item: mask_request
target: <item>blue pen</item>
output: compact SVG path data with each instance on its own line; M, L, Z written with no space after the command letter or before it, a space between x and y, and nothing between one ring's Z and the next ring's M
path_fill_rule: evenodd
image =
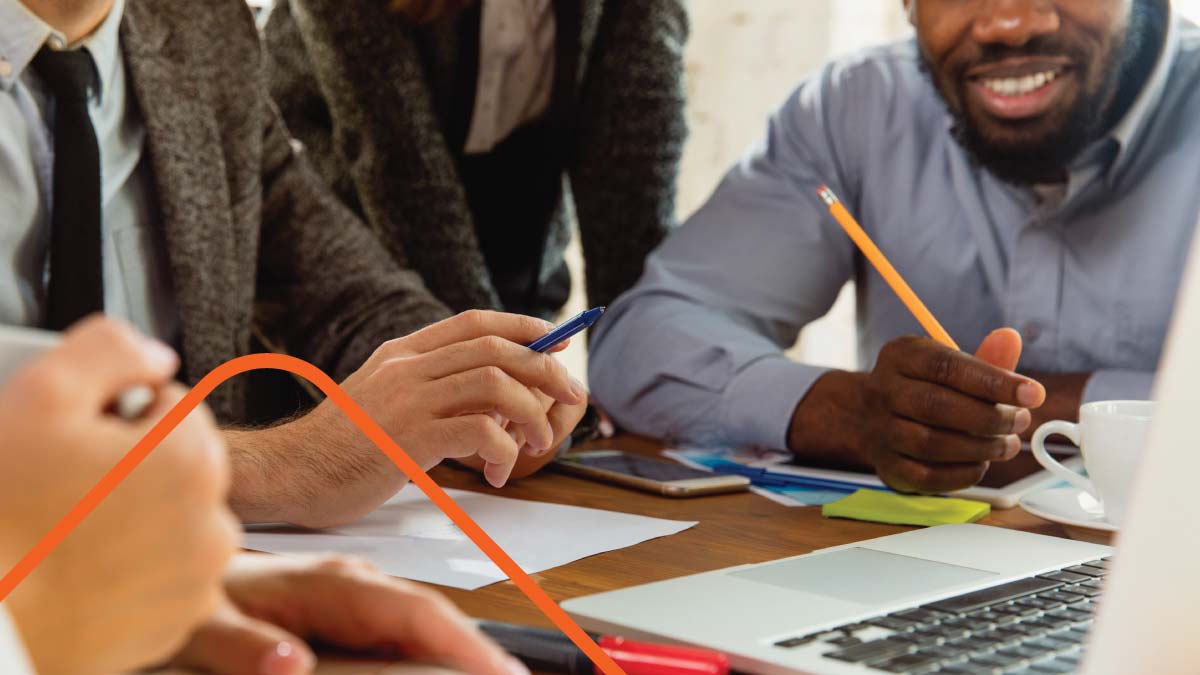
M542 353L548 351L573 336L592 326L605 312L606 307L597 307L583 312L568 320L550 331L539 339L528 345L530 349Z

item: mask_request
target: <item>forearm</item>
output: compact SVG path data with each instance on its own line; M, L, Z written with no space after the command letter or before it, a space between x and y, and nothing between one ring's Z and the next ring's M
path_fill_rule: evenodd
M244 523L285 522L313 528L330 527L362 518L372 508L403 487L407 479L377 447L361 439L361 432L336 411L323 410L273 427L253 430L227 429L224 434L230 453L232 480L229 500L231 509Z
M645 259L675 223L675 190L686 133L682 54L688 31L686 11L678 0L641 1L606 4L602 24L581 93L579 124L570 175L587 269L587 291L592 304L609 304L639 279Z
M232 479L229 497L230 506L239 519L246 523L271 522L293 522L296 514L291 510L303 492L297 464L287 460L291 446L285 424L270 428L249 430L227 429L223 433L229 452Z

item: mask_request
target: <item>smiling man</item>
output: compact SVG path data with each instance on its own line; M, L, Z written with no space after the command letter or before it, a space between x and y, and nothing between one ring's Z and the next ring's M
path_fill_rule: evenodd
M624 426L643 433L712 445L758 445L791 450L802 459L866 464L900 490L935 491L964 487L979 480L991 462L1012 458L1022 436L1047 417L1072 418L1083 400L1148 397L1200 201L1200 30L1172 14L1166 0L911 0L905 4L917 38L835 61L799 87L770 121L766 139L731 171L707 204L651 257L643 281L614 306L592 341L591 378L595 394ZM954 352L917 336L921 328L834 222L816 194L820 184L830 184L960 345L980 346L975 356ZM847 281L856 283L861 373L791 362L783 354L806 324L826 313Z

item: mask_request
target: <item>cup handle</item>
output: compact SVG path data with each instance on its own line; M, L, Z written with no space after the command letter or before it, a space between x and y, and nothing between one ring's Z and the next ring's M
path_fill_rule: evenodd
M1061 435L1066 437L1078 447L1080 443L1080 437L1079 424L1062 421L1052 421L1040 426L1033 436L1031 445L1033 453L1037 461L1047 470L1059 478L1081 489L1099 501L1099 498L1091 481L1060 463L1049 454L1045 447L1045 442L1048 437L1055 435Z

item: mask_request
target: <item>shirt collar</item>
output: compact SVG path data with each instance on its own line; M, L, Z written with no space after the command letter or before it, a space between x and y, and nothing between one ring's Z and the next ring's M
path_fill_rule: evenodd
M1149 78L1131 107L1117 125L1113 128L1108 137L1117 143L1118 149L1109 168L1119 166L1126 156L1137 139L1139 133L1153 115L1163 98L1171 72L1180 50L1179 24L1182 20L1178 14L1172 11L1164 44L1155 66Z
M68 44L64 34L50 26L18 0L0 0L0 89L7 90L21 77L43 45L49 42L52 48L66 48ZM114 0L114 4L107 17L93 33L79 44L70 47L86 47L94 60L99 77L99 93L106 91L115 76L119 61L119 30L126 0Z
M29 66L35 55L47 41L53 40L63 46L67 45L65 35L49 26L30 10L19 0L0 0L0 58L7 66L0 66L0 88L7 90L11 88Z
M99 95L101 96L110 89L120 63L120 27L126 0L114 0L113 5L108 15L92 34L78 45L87 48L94 60L99 78Z

